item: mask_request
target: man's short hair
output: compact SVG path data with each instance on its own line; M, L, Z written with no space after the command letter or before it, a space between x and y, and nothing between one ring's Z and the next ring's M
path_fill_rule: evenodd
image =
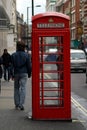
M24 51L26 46L25 47L25 43L22 41L18 41L17 44L17 50L22 51Z

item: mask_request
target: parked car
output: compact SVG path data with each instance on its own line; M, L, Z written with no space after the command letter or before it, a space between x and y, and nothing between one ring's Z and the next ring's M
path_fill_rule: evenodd
M86 72L87 64L86 56L84 51L79 49L71 49L70 52L70 58L71 66L71 70L83 70L81 71Z

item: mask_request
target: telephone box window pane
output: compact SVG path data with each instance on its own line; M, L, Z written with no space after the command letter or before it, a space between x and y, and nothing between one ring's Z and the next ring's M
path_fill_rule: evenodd
M50 37L46 36L48 37L39 37L39 44L45 44L43 45L48 44L53 44L51 45L56 44L63 44L63 36L48 36ZM53 47L55 46L50 46Z
M53 91L49 90L50 91L46 90L48 91L44 91L44 99L48 97L49 98L55 98L62 97L63 99L64 95L64 94L62 90L56 90L58 91L52 90ZM43 93L39 93L41 94ZM41 96L42 95L40 95L40 96Z
M42 55L40 55L40 61L44 61L44 65L46 63L47 65L48 62L58 62L58 58L61 58L60 62L61 61L63 61L63 55L58 53L50 53L46 54L46 53ZM55 64L56 64L57 63L55 63Z
M55 106L56 105L58 107L64 107L64 104L62 100L58 99L54 100L44 100L44 105L49 106Z
M43 69L44 71L48 71L46 70L50 71L54 70L55 71L63 71L64 70L64 66L62 62L61 63L57 62L54 64L49 63L51 64L45 64L44 62L42 70Z
M55 73L42 73L44 74L40 73L39 79L42 80L55 80L53 81L58 80L64 80L64 78L63 74L64 76L63 72L59 72Z
M45 90L46 88L48 89L49 88L51 90L52 89L55 90L55 89L63 89L64 88L64 81L63 80L59 80L59 81L52 81L52 82L51 81L48 81L48 82L40 82L40 88L42 90L42 87L43 87L43 88ZM57 92L58 90L56 90ZM43 86L42 86L43 85Z
M55 70L57 71L57 67L56 63L54 64L43 64L43 70L46 71L47 70L49 71L52 70L50 71Z
M57 72L55 73L43 73L43 78L44 80L49 79L49 80L52 79L57 80L58 78L58 76ZM40 75L40 79L42 79L41 73Z
M44 52L52 52L53 51L54 52L58 50L58 48L59 50L61 46L62 48L63 44L63 40L64 42L63 36L56 36L52 37L54 36L50 36L48 37L39 37L39 51Z
M62 99L57 99L53 100L44 100L43 103L41 99L40 102L40 106L41 108L44 104L44 107L64 107L64 100Z

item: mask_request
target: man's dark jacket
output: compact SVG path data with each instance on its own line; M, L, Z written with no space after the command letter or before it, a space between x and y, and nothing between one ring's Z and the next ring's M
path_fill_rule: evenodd
M31 66L30 57L28 53L23 51L18 51L14 53L13 53L11 57L11 60L13 65L14 71L14 76L16 74L20 74L27 73L29 78L31 75Z
M3 64L5 67L9 67L11 64L11 55L8 53L2 55L2 60Z

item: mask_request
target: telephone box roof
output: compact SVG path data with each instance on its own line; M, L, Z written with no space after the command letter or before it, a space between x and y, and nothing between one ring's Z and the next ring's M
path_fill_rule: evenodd
M69 16L62 13L54 12L45 12L47 13L42 13L35 15L32 17L32 21L36 19L38 19L42 17L46 17L50 16L59 17L65 19L70 20Z

